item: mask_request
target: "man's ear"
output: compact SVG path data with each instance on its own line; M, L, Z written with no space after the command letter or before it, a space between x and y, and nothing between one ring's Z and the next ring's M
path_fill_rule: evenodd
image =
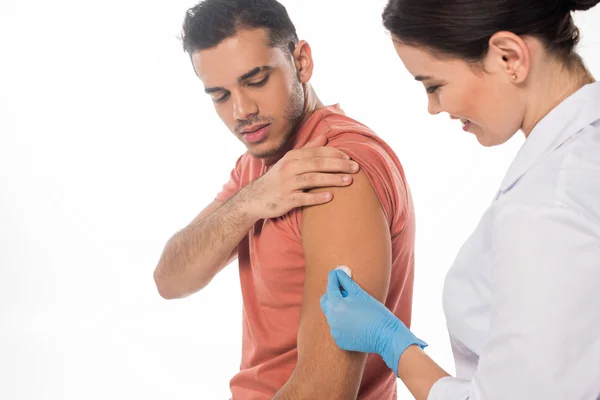
M523 38L510 32L501 31L493 35L489 41L489 49L484 61L487 70L493 70L500 71L505 74L508 80L517 84L522 83L528 76L531 66L531 57L529 47Z
M309 44L306 41L300 40L296 46L293 52L293 56L296 69L299 81L303 84L308 83L312 76L314 64L313 63L312 52Z

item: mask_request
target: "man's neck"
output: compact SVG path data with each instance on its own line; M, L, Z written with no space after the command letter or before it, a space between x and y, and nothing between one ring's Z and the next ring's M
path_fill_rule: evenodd
M303 115L301 120L298 126L300 126L317 110L324 107L323 103L319 99L315 91L310 84L307 83L305 93L305 105Z

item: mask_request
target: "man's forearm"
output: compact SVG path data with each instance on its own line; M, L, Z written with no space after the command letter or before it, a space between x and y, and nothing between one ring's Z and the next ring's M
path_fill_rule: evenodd
M174 235L167 243L154 274L155 280L160 294L166 298L177 298L184 297L197 291L206 286L224 265L241 240L246 236L257 219L248 212L248 202L243 194L238 193L209 216L191 224Z

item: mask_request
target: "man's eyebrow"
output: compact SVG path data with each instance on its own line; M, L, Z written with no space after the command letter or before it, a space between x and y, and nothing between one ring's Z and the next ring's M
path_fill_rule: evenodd
M245 73L238 78L238 82L242 82L253 77L262 72L267 71L272 71L274 67L268 66L260 66L253 69ZM221 91L225 91L226 89L222 87L210 87L205 89L205 93L209 94Z
M415 76L415 80L420 81L430 80L433 78L429 76L417 75L419 76Z
M209 94L226 90L222 87L211 87L209 88L205 88L205 93Z
M269 66L259 66L261 67L257 67L242 75L238 78L238 82L241 82L253 77L261 72L274 70L273 69L273 67Z

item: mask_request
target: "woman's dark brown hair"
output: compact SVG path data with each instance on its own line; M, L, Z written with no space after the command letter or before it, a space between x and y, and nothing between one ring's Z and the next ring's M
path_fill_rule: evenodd
M589 9L598 4L600 0L390 0L382 14L384 27L391 32L395 39L407 44L426 47L447 55L475 62L479 61L487 54L489 40L497 31L508 31L520 36L533 36L543 41L549 50L566 61L579 59L575 52L575 48L579 40L579 32L572 18L571 11Z

